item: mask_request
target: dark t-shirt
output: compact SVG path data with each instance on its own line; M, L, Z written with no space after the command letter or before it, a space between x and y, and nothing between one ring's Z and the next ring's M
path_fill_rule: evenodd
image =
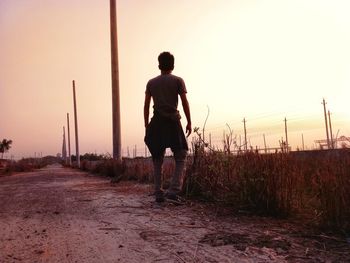
M154 111L165 117L173 119L180 119L180 115L177 109L178 103L178 95L180 95L187 92L183 79L174 75L170 74L162 74L152 79L147 83L146 90L146 94L152 96L154 104Z

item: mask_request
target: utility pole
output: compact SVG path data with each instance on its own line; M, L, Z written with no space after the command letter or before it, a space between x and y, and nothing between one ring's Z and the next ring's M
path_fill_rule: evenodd
M286 151L288 154L289 150L288 138L287 127L287 119L286 118L284 119L285 125L285 130L286 144Z
M245 153L247 150L247 140L246 125L246 121L244 117L243 121L244 125L244 145Z
M69 117L69 113L67 113L67 122L68 138L68 159L70 167L72 165L71 152L70 137L70 128Z
M326 103L324 98L323 97L323 102L322 102L324 109L325 124L326 128L327 142L328 149L330 149L329 133L328 130L327 114L326 111Z
M66 145L65 132L65 128L63 125L63 137L62 152L62 158L67 165L67 156ZM35 159L36 157L36 152L35 154Z
M332 130L331 116L330 116L331 114L329 110L328 111L328 115L329 127L330 135L331 149L334 149L334 144Z
M77 165L79 169L80 167L80 158L79 147L78 130L78 121L77 112L76 95L75 86L75 82L73 79L73 96L74 108L75 126L75 135L76 149L76 153Z
M265 134L263 134L264 145L265 153L266 154L267 153L267 149L266 144Z
M305 150L304 143L304 137L302 132L302 146L303 152Z
M121 134L120 111L120 105L119 82L118 47L117 26L116 1L117 0L110 0L110 27L111 49L111 66L112 88L112 119L113 125L112 123L113 129L113 158L118 160L122 160L121 153Z

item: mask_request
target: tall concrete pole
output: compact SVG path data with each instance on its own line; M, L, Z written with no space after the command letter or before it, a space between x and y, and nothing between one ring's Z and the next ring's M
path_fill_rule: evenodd
M78 120L77 113L76 96L75 86L75 82L73 79L73 96L74 108L75 126L75 137L76 147L76 151L77 165L79 169L80 167L80 158L79 147L78 130Z
M263 134L264 146L264 150L266 155L267 153L267 148L266 143L265 134Z
M116 0L110 0L110 27L111 49L111 65L112 87L112 108L113 142L113 158L116 159L121 160L121 134L120 113L120 105L119 82L119 77L118 54L118 49L117 28L116 5Z
M325 125L326 127L327 143L328 149L330 149L330 142L329 138L328 125L327 118L326 107L326 103L324 98L322 103L324 108Z
M65 132L65 128L63 125L63 137L62 152L62 158L64 161L66 165L67 163L67 158L66 143ZM36 157L36 151L35 153L35 159Z
M286 118L284 119L285 125L285 130L286 144L286 152L289 152L288 136L287 127L287 119Z
M331 116L330 116L331 114L329 110L328 111L328 116L329 126L330 136L330 140L331 148L334 149L334 144L332 130Z
M70 136L70 126L69 117L69 113L67 113L67 123L68 139L68 159L70 167L72 165L71 152Z

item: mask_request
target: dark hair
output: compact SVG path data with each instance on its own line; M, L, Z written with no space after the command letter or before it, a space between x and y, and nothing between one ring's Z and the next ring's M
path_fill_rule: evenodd
M174 56L169 52L163 52L158 56L159 68L161 70L173 70L174 68Z

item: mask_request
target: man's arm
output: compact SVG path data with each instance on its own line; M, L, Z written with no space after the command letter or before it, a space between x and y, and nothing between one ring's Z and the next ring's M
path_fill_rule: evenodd
M191 121L190 109L188 100L187 99L186 93L185 92L180 95L180 96L182 103L183 108L187 121L186 129L187 137L191 134L192 130Z
M151 95L147 93L145 94L144 109L144 124L146 128L148 124L149 122L149 110L151 98Z

